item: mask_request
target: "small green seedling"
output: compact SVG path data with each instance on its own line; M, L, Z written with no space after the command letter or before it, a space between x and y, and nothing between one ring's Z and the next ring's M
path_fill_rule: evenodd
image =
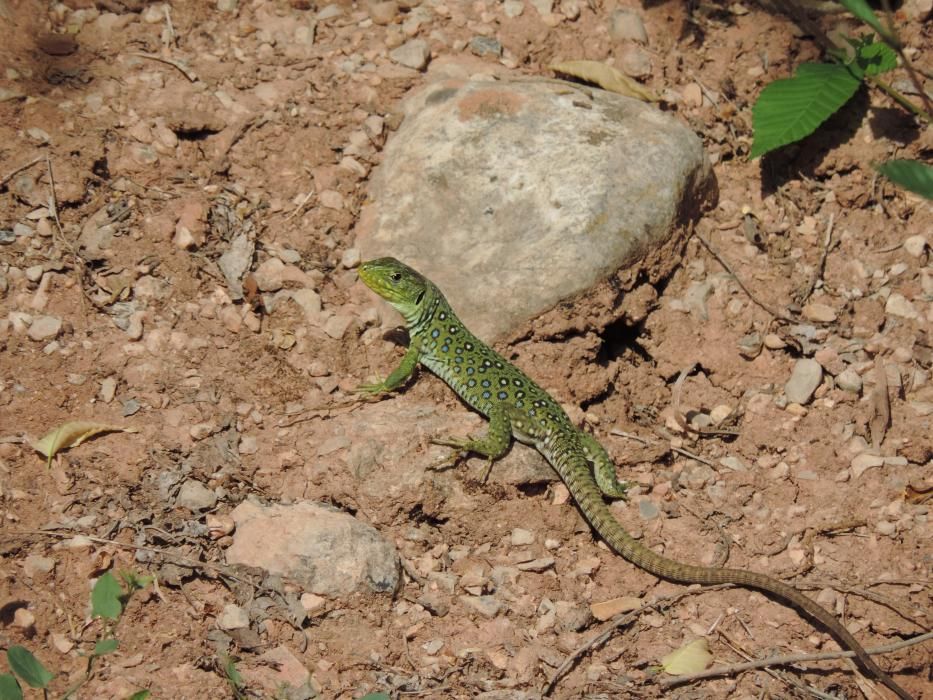
M893 26L884 27L864 0L839 0L847 9L876 32L880 42L872 35L857 37L843 37L846 47L827 51L833 63L802 63L793 77L772 82L763 89L752 111L754 138L750 157L755 158L802 139L813 133L830 117L850 101L862 84L871 84L879 87L918 118L929 123L933 118L929 111L914 104L878 77L895 69L899 54L905 66L909 65ZM933 200L933 167L916 161L902 160L874 166L881 174L905 188Z
M112 636L113 630L129 598L135 591L143 589L153 581L153 577L141 576L131 572L120 572L123 587L111 572L106 572L96 581L91 593L92 617L107 620L102 637L97 640L91 653L87 655L88 662L86 672L80 680L65 692L63 699L70 698L85 683L91 678L93 661L112 653L118 649L119 641ZM7 662L13 674L0 674L0 700L24 700L20 679L31 688L40 689L47 693L48 686L55 677L27 648L15 644L7 650ZM128 700L147 700L151 692L144 689L133 694Z

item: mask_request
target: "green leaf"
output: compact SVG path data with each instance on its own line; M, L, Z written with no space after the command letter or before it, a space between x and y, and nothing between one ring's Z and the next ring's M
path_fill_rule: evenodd
M391 700L390 695L384 692L373 692L375 693L370 693L360 698L360 700Z
M119 644L118 640L114 638L104 639L98 641L95 645L93 656L97 657L107 655L117 650Z
M892 70L897 67L897 53L886 44L881 42L874 42L871 37L867 37L863 41L856 45L856 54L855 61L861 72L865 75L878 75Z
M11 670L33 688L45 688L54 677L30 651L23 646L13 645L7 651L7 659Z
M754 141L749 158L755 158L783 146L797 141L811 134L827 119L847 102L855 93L861 83L845 65L802 63L793 78L774 81L763 89L753 109Z
M933 200L933 167L915 160L900 159L888 161L879 165L875 166L878 171L893 182L907 189L924 197L929 200Z
M154 581L154 576L140 575L130 571L120 571L120 575L129 592L132 593L137 590L141 590L145 588Z
M22 691L15 677L9 674L0 674L0 700L23 700L23 696Z
M852 14L874 29L880 36L885 37L889 36L887 29L883 27L866 1L867 0L839 0L840 3Z
M121 598L123 591L112 573L108 571L99 577L92 590L91 599L93 617L100 617L112 620L117 620L122 612Z
M126 699L128 700L148 700L151 694L149 690L144 689L134 693Z

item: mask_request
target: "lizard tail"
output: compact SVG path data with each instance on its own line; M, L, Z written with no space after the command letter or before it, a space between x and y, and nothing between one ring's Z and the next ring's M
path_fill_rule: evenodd
M823 625L843 646L854 652L861 665L898 696L902 700L914 700L912 696L902 688L872 660L868 653L833 614L794 588L761 573L736 569L689 565L661 556L633 538L613 516L592 478L587 464L575 465L560 464L564 459L554 459L552 463L561 475L588 522L614 551L633 564L656 576L678 582L704 584L708 585L730 583L763 591L792 604Z

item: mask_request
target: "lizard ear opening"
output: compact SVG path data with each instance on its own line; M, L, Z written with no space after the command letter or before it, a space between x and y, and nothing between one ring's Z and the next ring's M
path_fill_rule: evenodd
M420 304L424 296L426 290L422 290L418 295L415 301L416 305Z

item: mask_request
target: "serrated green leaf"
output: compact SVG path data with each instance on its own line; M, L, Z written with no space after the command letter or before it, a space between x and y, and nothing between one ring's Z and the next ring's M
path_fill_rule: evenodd
M852 14L873 28L881 37L888 37L888 32L882 25L866 1L867 0L839 0L840 3Z
M0 700L23 700L22 690L14 676L7 674L0 674Z
M13 645L7 651L7 660L11 670L32 688L45 688L54 677L30 651L23 646Z
M119 643L117 639L112 638L100 640L95 644L93 655L96 657L107 655L115 651L118 647Z
M664 671L672 675L681 675L698 673L706 669L712 660L712 655L709 650L708 643L705 638L699 638L686 644L667 655L660 661Z
M875 42L869 37L856 47L856 63L865 75L878 75L892 70L897 67L897 53L886 44L881 42Z
M126 699L128 700L148 700L151 694L149 690L144 689L134 693Z
M811 134L854 95L861 83L845 65L804 63L799 66L795 77L772 82L763 89L753 109L754 142L749 157L755 158L783 146L797 141Z
M875 166L878 171L893 182L907 189L924 197L929 200L933 200L933 167L915 160L898 159L889 161Z
M113 574L109 571L100 576L91 591L92 617L100 617L112 620L117 620L122 612L122 605L121 598L123 591Z

